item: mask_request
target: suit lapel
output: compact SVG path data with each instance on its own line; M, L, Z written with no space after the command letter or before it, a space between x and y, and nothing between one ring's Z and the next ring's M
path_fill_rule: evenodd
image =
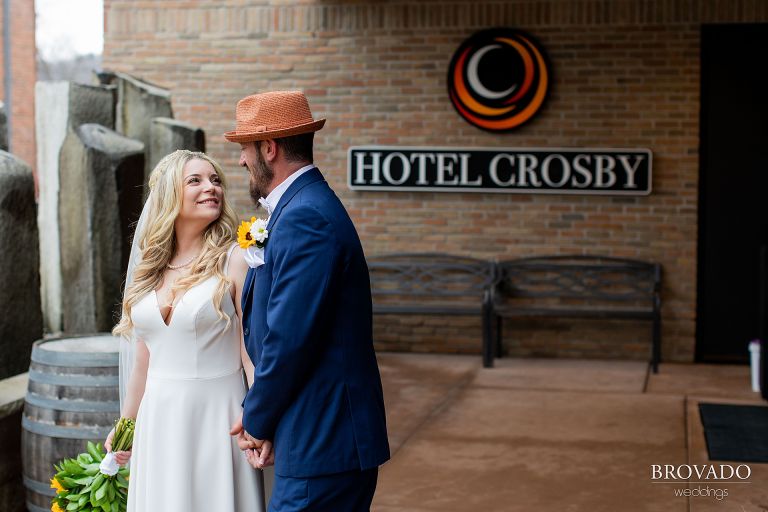
M313 168L304 173L292 183L282 196L270 218L267 228L271 235L272 228L284 208L297 193L303 188L311 184L324 179L318 168ZM250 268L248 272L244 283L241 303L243 312L245 317L245 312L250 310L254 300L254 285L256 274L256 268ZM269 250L269 242L267 242L266 250Z

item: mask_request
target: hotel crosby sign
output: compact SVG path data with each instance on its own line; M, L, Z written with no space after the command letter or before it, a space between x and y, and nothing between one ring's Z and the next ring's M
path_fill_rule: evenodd
M649 195L651 190L652 153L646 149L581 149L475 148L356 146L348 149L348 187L353 190L516 193L552 194Z

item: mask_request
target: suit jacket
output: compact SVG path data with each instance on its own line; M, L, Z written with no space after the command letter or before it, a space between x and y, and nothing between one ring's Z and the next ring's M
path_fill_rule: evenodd
M263 265L248 272L244 286L243 303L243 324L246 348L255 366L254 382L244 401L243 425L247 432L256 438L274 440L276 474L290 477L306 477L377 467L389 459L389 452L381 381L372 341L372 307L368 268L356 230L346 211L317 168L302 174L284 193L270 218Z

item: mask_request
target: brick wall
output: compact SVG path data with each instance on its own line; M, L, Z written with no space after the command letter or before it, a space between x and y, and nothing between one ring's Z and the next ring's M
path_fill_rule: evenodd
M6 108L12 123L12 132L9 138L11 152L34 168L36 159L34 115L34 94L36 75L35 14L33 1L25 0L10 0L10 12L12 20L10 26L11 54L12 106L6 101L3 38L0 36L0 97L6 104ZM0 5L0 27L2 27L3 11Z
M244 172L236 167L238 148L220 136L234 125L234 106L239 98L257 91L298 88L306 91L315 114L329 120L316 139L316 162L352 214L368 254L399 251L436 251L499 259L551 253L595 253L657 261L664 265L663 356L666 360L692 361L695 323L699 105L699 44L701 23L768 20L768 3L758 0L590 1L417 2L225 1L220 2L105 0L105 67L127 72L172 89L175 116L205 128L210 153L232 171L235 203L244 216L250 211ZM346 187L346 153L348 146L369 144L510 147L648 147L654 154L653 193L647 197L351 192ZM496 26L511 26L530 32L543 44L552 62L553 82L550 98L537 118L514 133L496 136L471 127L454 112L446 93L446 69L454 51L473 31ZM651 328L644 323L553 323L509 325L510 341L506 349L516 354L647 357ZM473 319L457 319L455 325L438 318L377 322L378 347L475 352L479 349L479 323Z

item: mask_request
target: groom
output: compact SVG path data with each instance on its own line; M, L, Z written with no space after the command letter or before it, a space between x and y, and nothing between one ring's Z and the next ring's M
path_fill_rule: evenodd
M248 459L257 467L268 463L270 445L274 447L275 482L268 511L368 511L374 494L379 466L389 458L381 380L372 342L372 313L368 270L359 238L346 210L313 163L313 134L322 128L326 119L314 120L303 92L283 91L250 95L236 104L236 130L224 134L227 140L241 144L240 164L249 170L251 199L265 207L269 216L263 259L254 258L244 284L242 304L245 344L255 367L254 382L245 399L239 445L242 449L253 446L261 456Z

